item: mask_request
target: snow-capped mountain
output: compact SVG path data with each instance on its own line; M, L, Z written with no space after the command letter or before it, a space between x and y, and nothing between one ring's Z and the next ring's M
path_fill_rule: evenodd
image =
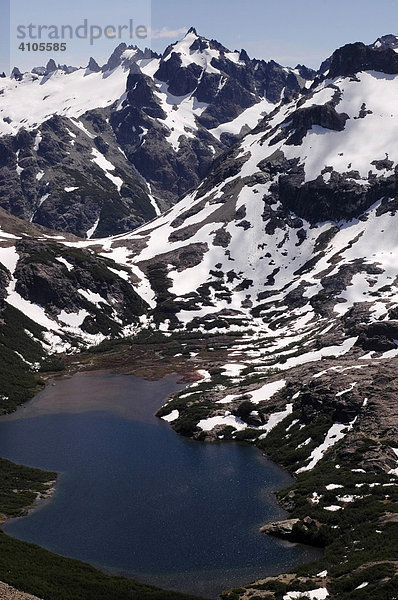
M330 348L342 343L340 353L359 343L366 350L395 349L393 329L375 334L372 323L396 317L398 306L395 284L397 276L392 258L396 250L395 232L397 147L395 141L395 121L398 117L395 105L396 77L390 72L397 68L389 50L375 49L354 43L336 51L332 59L328 76L322 76L297 99L284 102L236 145L216 160L209 174L197 188L164 214L133 232L103 239L70 242L63 236L54 238L51 262L68 275L56 262L64 247L94 253L100 261L112 259L141 298L148 321L163 330L240 331L251 328L269 340L270 346L257 356L273 355L275 349L288 348L310 338L302 352L306 361L324 355ZM29 266L30 288L20 268L22 258L9 273L19 281L15 288L25 299L40 305L58 329L59 313L64 309L76 318L83 306L78 303L64 306L54 301L52 292L45 298L32 297L37 285ZM28 242L22 239L15 245L16 253L30 252ZM109 291L104 289L105 304L110 302ZM102 295L101 290L90 288L90 293ZM52 270L46 277L53 280Z
M295 94L314 77L314 72L302 66L294 70L284 68L272 61L268 62L250 59L245 51L231 52L214 40L210 41L200 37L192 27L181 41L168 47L163 55L138 69L132 69L127 84L127 97L121 110L113 114L111 121L119 141L127 156L149 183L157 197L173 202L189 189L198 185L216 156L240 135L256 125L263 115L273 110L280 101Z
M102 71L98 71L90 60L90 68L67 71L47 66L44 76L31 73L2 79L1 111L2 125L0 173L1 207L28 221L90 238L95 232L104 235L133 228L158 214L158 209L146 183L129 162L115 140L113 131L109 123L110 106L118 102L124 93L130 65L130 58L122 58L116 51ZM135 50L134 55L145 55Z
M309 323L341 323L341 316L360 312L365 323L394 313L394 269L390 255L395 251L396 167L398 155L395 137L397 110L395 102L397 79L391 72L395 67L388 50L374 50L356 43L334 53L329 76L320 79L297 100L283 104L237 145L218 160L200 186L164 215L135 232L117 237L118 248L125 241L134 242L135 253L124 261L142 278L141 289L146 301L155 305L156 293L148 293L147 265L162 263L164 270L163 283L174 303L175 313L169 319L170 327L201 327L207 321L227 324L244 318L274 331L287 308L292 329L297 333L296 319L306 330ZM355 68L347 75L347 56ZM113 247L108 241L109 257Z
M397 51L398 47L398 36L391 34L389 34L378 38L371 46L372 48L379 49L387 49L389 48L395 50L393 51Z
M151 309L152 319L163 328L239 329L249 324L261 331L288 333L324 325L351 330L351 322L358 311L362 324L395 315L394 267L390 257L395 250L396 166L398 155L395 139L395 121L398 117L395 104L397 63L391 59L391 51L352 44L334 52L328 76L320 76L309 90L304 89L299 98L284 102L236 145L216 160L209 174L197 188L164 214L132 233L124 233L111 238L71 242L119 263L133 275L136 290ZM58 135L79 144L79 156L85 146L80 134L88 136L77 123L66 130L62 117L54 117L48 122ZM105 162L100 138L94 140L96 151L91 147L92 162L114 179ZM64 197L72 197L69 206L73 209L74 186L67 187L64 179ZM115 162L124 155L107 148L107 157ZM107 123L90 113L93 128ZM192 31L181 44L191 44ZM280 319L289 308L289 319ZM36 212L44 211L45 200ZM104 201L111 201L104 190Z
M90 73L55 71L25 84L33 90L69 77L85 85L85 77L114 82L120 96L105 95L101 107L74 107L75 114L48 115L1 139L0 151L3 200L10 211L25 216L25 221L0 210L0 374L44 369L48 355L55 351L71 352L110 338L128 336L133 348L137 331L154 342L156 361L171 355L203 378L172 397L158 413L179 433L204 441L249 440L297 476L294 486L283 494L283 504L295 517L273 528L289 540L329 546L320 568L312 566L299 578L292 574L268 588L269 580L223 594L225 600L245 599L260 590L286 590L285 597L346 598L365 586L389 598L396 582L396 564L389 564L386 578L369 571L396 554L396 495L398 471L398 420L396 404L398 345L397 189L398 59L393 40L382 38L372 45L350 44L334 52L313 81L280 102L284 86L277 88L275 104L269 107L252 62L242 53L234 54L190 31L182 42L168 48L163 56L136 57L136 50L120 47L101 71L92 62ZM179 172L179 186L193 177L198 184L166 212L156 195ZM15 382L8 380L3 399L12 408L27 396L15 397ZM133 214L124 199L129 188L137 222L153 219L132 231L125 231ZM71 214L83 231L82 239L71 235ZM48 218L62 231L50 231L35 224ZM179 159L185 152L194 170L185 172ZM196 174L193 153L209 172ZM29 192L20 193L16 174ZM19 90L29 75L12 84ZM209 163L204 147L213 149ZM212 104L205 99L212 89ZM119 229L119 235L103 235ZM243 98L253 101L245 108Z
M122 44L118 46L106 64L101 68L92 57L86 68L59 67L51 60L48 65L23 74L18 69L0 81L0 174L1 206L16 215L32 222L85 237L98 237L130 230L151 219L173 203L189 189L198 185L218 155L242 134L255 125L282 100L296 93L314 77L314 72L304 67L286 69L273 62L251 60L244 51L231 53L219 43L203 39L192 28L181 41L169 47L162 56Z

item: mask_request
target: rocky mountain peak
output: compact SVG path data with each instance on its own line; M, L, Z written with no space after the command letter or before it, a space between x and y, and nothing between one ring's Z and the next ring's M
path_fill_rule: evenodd
M19 80L22 78L22 74L18 67L14 67L11 72L11 79L14 79Z
M172 44L161 57L149 50L120 43L102 68L92 56L87 67L76 70L72 67L56 65L55 60L29 74L13 73L14 82L6 82L0 105L3 119L0 123L4 144L4 164L0 173L7 182L12 181L18 195L11 194L7 185L4 190L1 206L37 223L90 237L103 235L125 231L142 223L142 218L154 217L154 211L167 209L191 188L198 186L217 157L256 125L284 99L297 94L305 84L305 73L283 67L275 62L250 59L245 51L231 51L215 40L205 39L192 26L182 39ZM18 155L13 141L6 141L6 136L16 136L23 123L29 134ZM30 90L31 110L27 116L22 109L26 89L14 84L17 78L23 78ZM70 206L61 226L58 210L63 201ZM110 196L113 209L118 204L118 223L107 213ZM148 183L155 199L152 206L145 189ZM84 168L85 163L96 168L96 177ZM58 77L47 77L56 70ZM44 100L42 84L46 86ZM16 115L15 106L20 107Z
M57 70L57 65L54 60L55 59L50 59L47 64L46 66L46 70L47 74L49 74Z
M101 67L98 64L96 60L92 57L90 57L90 60L88 64L87 69L92 72L99 72L101 71Z
M162 58L164 61L168 60L174 54L180 55L185 66L191 61L198 62L194 54L203 54L207 55L209 61L219 53L223 54L230 51L221 44L215 40L210 40L198 34L195 28L191 27L186 33L182 39L169 46L165 51Z
M121 42L115 49L108 60L108 61L102 68L102 72L110 71L112 70L121 64L121 57L127 48L127 44L125 42Z
M390 48L374 48L366 45L360 42L346 45L339 49L333 54L329 72L329 77L350 76L362 71L368 71L372 70L389 74L394 74L398 73L398 55Z
M246 62L250 61L250 58L246 50L242 49L241 50L239 54L239 61L243 61Z
M372 48L379 49L385 49L389 48L394 49L392 50L398 49L398 36L397 36L393 34L388 34L378 38L371 46Z

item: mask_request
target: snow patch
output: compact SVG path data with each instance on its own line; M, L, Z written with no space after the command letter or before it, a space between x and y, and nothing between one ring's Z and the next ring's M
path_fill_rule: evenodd
M98 217L92 227L87 230L86 235L87 239L91 239L95 232L98 226L100 219L100 217Z
M260 429L266 431L258 439L264 439L273 428L280 423L293 412L293 404L288 404L285 409L285 410L271 414L268 419L267 423L259 428Z
M277 392L284 388L286 384L286 380L279 380L274 382L268 383L264 385L260 388L250 392L251 400L252 403L257 404L262 401L268 400L274 396Z
M178 410L174 410L170 413L160 418L170 423L178 419L179 417L179 412Z
M247 428L247 424L245 423L239 418L233 415L228 414L224 415L216 416L199 421L197 427L205 431L210 431L217 426L221 425L226 426L230 426L234 427L237 431L243 430Z
M329 594L326 588L320 588L312 590L303 592L289 592L283 596L283 600L294 600L298 599L319 600L325 600L329 595Z
M111 171L115 171L115 166L109 161L105 158L103 154L100 153L97 149L93 148L92 150L92 154L94 157L92 160L103 170L107 178L111 180L113 184L117 187L119 193L124 182L121 178L114 175L109 172Z
M356 418L348 424L335 423L329 430L323 443L313 450L308 460L310 460L309 464L301 468L296 471L297 474L313 469L323 457L329 448L335 445L339 441L344 438L347 433L351 430L357 418Z

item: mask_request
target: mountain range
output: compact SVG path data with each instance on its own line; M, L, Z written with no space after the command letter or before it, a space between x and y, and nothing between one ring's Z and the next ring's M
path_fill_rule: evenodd
M102 68L92 58L87 68L76 70L51 64L24 75L17 70L0 81L0 248L1 350L5 363L26 373L44 369L55 352L71 354L85 347L144 334L161 345L179 339L179 349L204 379L172 398L158 413L180 433L202 440L245 439L253 442L301 478L302 485L283 498L284 505L297 516L289 539L312 542L350 525L354 532L346 544L350 573L369 572L378 556L373 540L397 526L398 422L395 396L398 329L397 210L398 38L388 34L369 46L359 42L337 49L316 72L300 65L293 69L249 57L245 51L231 52L216 41L203 39L192 27L182 40L168 47L161 56L121 44ZM334 593L334 598L351 598L337 588L344 574L329 557L333 575L306 574L308 581ZM8 381L4 394L8 409L19 403L22 394L15 382ZM355 581L371 594L373 582L361 574L350 579L346 593L353 593ZM358 536L367 559L352 560ZM366 514L373 528L362 535L359 524ZM245 590L224 596L231 600L248 597ZM374 589L388 590L395 573ZM350 523L351 507L358 503L357 517ZM192 348L192 339L200 340L199 353Z
M2 78L2 99L0 111L1 152L0 171L1 206L15 215L35 223L83 237L98 237L128 231L149 220L173 204L191 188L197 186L207 173L215 158L280 102L298 92L314 77L313 70L298 66L295 70L284 68L272 61L251 60L245 52L230 52L219 43L203 39L192 28L181 41L167 48L162 56L121 43L101 69L92 58L86 68L57 67L52 59L47 66L23 74L15 68L9 78ZM29 96L29 113L24 107Z

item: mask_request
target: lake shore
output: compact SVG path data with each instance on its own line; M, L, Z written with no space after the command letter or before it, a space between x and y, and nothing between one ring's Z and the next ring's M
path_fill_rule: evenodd
M375 576L369 571L374 561L384 561L387 585L393 576L393 566L390 559L394 554L394 535L397 525L383 513L393 510L396 505L396 490L385 470L383 455L381 463L376 453L374 465L368 465L357 437L349 435L346 442L338 444L323 460L320 466L302 474L290 488L277 493L278 500L292 518L303 520L308 516L322 526L322 544L327 548L323 558L312 565L303 565L294 569L296 587L286 584L282 575L271 580L261 579L254 584L227 592L222 596L226 599L242 600L251 595L262 595L272 585L282 586L286 594L289 590L296 592L304 586L319 586L338 591L341 580L351 590L362 583L356 569L361 568L365 576L374 582ZM174 371L187 378L194 376L194 371L206 369L210 370L228 362L228 340L224 338L218 342L220 349L213 353L205 340L195 340L196 347L192 344L190 356L176 356L177 350L170 351L176 343L171 341L161 346L143 347L126 344L122 350L109 349L105 352L95 353L90 352L67 359L72 363L71 372L93 370L105 367L119 373L134 373L154 380L158 374L156 363L160 364L160 371L164 373ZM294 392L307 384L321 369L323 374L336 369L336 361L324 360L321 367L316 363L292 369L286 374ZM285 449L284 432L277 427L261 450L292 473L296 468L293 463L289 466L289 444ZM344 489L348 502L343 503L337 512L325 512L325 507L336 505L336 492L328 491L331 485ZM349 357L339 360L342 369L349 370L357 362ZM318 422L320 415L312 406L313 398L308 395L306 411L313 410L314 421ZM309 541L318 528L312 532L298 531L302 541ZM352 531L346 547L342 543L346 530ZM384 371L387 378L391 376L385 364L380 362L377 366ZM339 557L347 553L346 567L340 566ZM296 446L302 443L297 433L291 439ZM318 574L327 571L327 575L322 586ZM378 409L383 414L384 407L381 394ZM357 486L361 486L362 496L357 500ZM358 542L365 549L360 553L356 552ZM387 500L384 491L384 486L389 486ZM372 419L372 432L378 423ZM331 385L339 385L337 376ZM316 500L319 495L320 502L312 502L313 496ZM325 375L315 383L321 384ZM294 413L288 423L296 418ZM378 470L379 461L383 471ZM377 402L377 397L373 396L373 402ZM356 448L357 455L351 452Z
M46 411L49 415L60 412L68 415L68 411L65 412L65 398L70 398L71 392L72 378L68 377L63 377L54 379L55 385L50 385L35 398L26 405L20 410L20 414L23 420L29 420L30 417L37 417L46 413ZM81 390L83 381L90 381L93 383L98 374L108 377L112 380L110 373L105 371L95 372L91 371L73 376L76 382L72 385ZM103 410L111 410L119 416L129 419L133 417L122 403L117 405L104 403L100 400L98 409ZM73 413L82 411L86 413L94 409L89 400L86 396L81 403L76 403L70 407ZM59 383L66 384L65 393L61 393L59 389L56 398L51 402L47 402L46 395L51 396L59 387ZM164 400L165 396L161 399L161 402L157 401L151 408L151 419ZM169 430L169 426L155 418L155 422L160 424L163 429ZM4 418L5 421L12 423L17 415L11 415ZM104 391L104 380L101 380L100 385L101 390ZM139 420L146 421L145 415L139 415ZM198 443L185 441L185 443L194 444L195 448ZM218 456L219 450L214 446L214 451ZM145 580L146 583L151 582L149 575ZM257 532L262 520L262 518L257 527ZM172 376L175 382L176 376ZM173 439L175 434L171 432ZM42 505L40 505L36 508L40 509ZM203 447L200 443L198 448ZM248 572L248 578L251 578ZM256 454L257 450L253 449ZM240 581L244 581L243 577Z

